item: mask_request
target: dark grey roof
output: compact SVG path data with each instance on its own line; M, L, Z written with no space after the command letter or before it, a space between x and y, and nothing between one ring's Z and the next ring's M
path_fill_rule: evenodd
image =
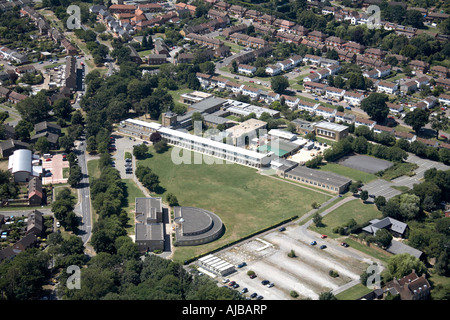
M220 106L224 104L227 100L220 98L214 97L210 97L212 98L205 99L197 103L191 105L190 108L195 109L196 111L201 113L204 112L210 108L216 106Z
M52 128L60 131L61 129L61 127L59 125L55 124L45 121L38 123L35 126L35 131L38 132L44 130L46 130L51 127Z
M388 217L385 218L381 220L377 219L370 221L371 224L363 228L363 230L372 234L374 234L380 229L388 228L389 230L403 235L407 228L407 224L392 218Z
M43 224L43 213L37 210L33 210L28 216L27 225L27 232L31 230L32 228L36 228L41 231L42 231L44 227ZM33 178L36 179L34 180L41 181L41 180L37 178ZM42 188L42 183L41 185L41 190Z
M150 209L154 209L154 214L163 212L162 211L162 205L161 198L144 198L140 197L142 198L136 198L135 200L136 208L135 210L137 215L141 214L145 215L152 214L152 210Z
M135 239L136 241L143 240L164 240L163 223L154 223L148 224L140 223L136 223L136 225L135 232L136 230Z
M230 120L222 117L221 117L210 114L206 114L205 116L204 114L204 120L207 122L217 124L224 124L228 122Z
M303 166L298 166L286 172L285 171L285 175L290 174L298 177L307 179L311 181L314 181L318 183L325 184L330 186L339 188L345 185L350 183L352 180L337 174L320 170L313 169Z
M391 245L385 250L388 252L394 254L398 254L407 253L419 259L423 256L423 252L419 250L409 246L403 243L398 241L392 240Z

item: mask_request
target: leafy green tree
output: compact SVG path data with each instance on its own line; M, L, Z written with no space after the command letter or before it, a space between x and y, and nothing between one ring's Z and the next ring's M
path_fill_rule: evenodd
M72 187L76 187L78 184L82 179L82 173L81 168L79 165L75 165L75 166L70 167L70 171L68 181L67 181L70 185Z
M387 247L390 245L393 237L391 233L388 230L384 229L379 229L376 233L374 239L376 243L382 247L386 248Z
M50 149L50 144L46 137L39 137L35 144L35 148L42 154L48 153Z
M271 87L275 92L280 94L284 92L289 86L289 84L288 79L283 76L276 76L271 78Z
M24 141L29 141L30 137L30 133L34 130L34 127L32 123L28 121L24 120L20 120L16 126L14 127L17 138L18 139Z
M148 151L149 150L147 145L143 143L139 145L135 145L133 148L133 154L137 159L141 159L145 158L146 155Z
M367 190L363 190L362 192L361 190L360 196L361 200L365 201L367 200L369 195L368 196L368 192Z
M365 111L372 119L378 122L384 121L389 113L389 109L386 103L388 97L384 94L375 92L370 94L367 98L362 101L361 105L361 109Z
M429 119L429 113L424 110L419 108L415 108L412 112L408 112L404 118L404 122L408 125L409 125L417 132L428 123Z
M177 206L179 205L177 197L172 193L168 193L166 197L167 203L168 201L169 206L174 207L172 206Z
M383 279L387 282L394 278L400 279L405 276L409 274L414 270L420 276L423 274L427 274L427 269L424 263L417 258L407 253L399 254L390 257L386 267L382 274Z

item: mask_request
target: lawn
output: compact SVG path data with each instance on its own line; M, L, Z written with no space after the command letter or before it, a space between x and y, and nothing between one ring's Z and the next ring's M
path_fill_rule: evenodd
M140 197L145 197L145 195L144 194L132 179L124 179L122 180L126 187L126 197L127 205L124 209L128 214L129 219L130 219L128 224L127 231L128 234L134 234L135 229L134 229L135 207L135 198Z
M354 181L361 181L365 184L366 184L371 181L377 179L377 178L378 177L373 174L368 173L350 168L339 164L332 163L328 163L325 165L320 167L320 171L321 170L332 172L349 178L353 180Z
M87 165L89 177L89 180L91 183L92 179L93 178L99 178L100 176L100 170L98 166L99 159L95 159L87 162Z
M186 164L174 165L171 159L172 148L162 154L156 154L151 147L153 157L139 161L138 165L148 166L158 175L162 186L165 190L163 195L168 192L173 193L178 199L180 205L204 208L215 213L222 219L226 230L224 235L218 240L209 244L192 247L180 247L175 250L174 260L181 261L202 254L226 244L237 240L294 216L301 216L309 211L313 202L322 203L328 200L330 196L276 179L261 175L254 169L235 164Z
M358 284L336 295L337 300L356 300L372 291L372 290L362 284Z
M335 238L340 237L340 235L332 232L334 228L345 224L353 218L357 223L361 223L377 218L381 218L381 212L377 209L375 205L371 204L365 204L359 199L355 199L344 204L332 212L323 217L322 222L325 225L322 227L317 227L313 224L310 228L315 231L321 234L326 234L330 237Z
M407 176L411 176L415 175L415 171L418 167L418 165L414 163L404 162L402 163L397 163L395 164L391 167L383 171L381 175L380 176L381 178L389 181L401 176L405 175Z

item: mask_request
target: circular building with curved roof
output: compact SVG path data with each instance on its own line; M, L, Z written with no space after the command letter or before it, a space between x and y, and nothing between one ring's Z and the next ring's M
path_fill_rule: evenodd
M174 215L175 245L180 246L188 246L204 244L216 240L223 234L224 226L220 218L216 214L204 209L192 207L178 207L174 207Z

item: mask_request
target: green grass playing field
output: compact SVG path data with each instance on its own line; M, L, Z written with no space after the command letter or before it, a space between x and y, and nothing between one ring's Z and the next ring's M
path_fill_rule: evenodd
M308 189L276 179L261 175L254 169L235 164L185 164L175 165L171 159L172 148L162 154L158 154L151 148L152 157L145 160L139 161L139 165L149 166L160 178L161 185L165 190L164 194L168 192L175 194L181 206L194 206L209 210L217 214L224 222L226 231L222 238L212 243L195 247L180 247L176 249L174 259L180 261L184 260L198 254L203 253L246 236L294 216L301 216L309 211L313 202L322 203L328 200L331 196Z

